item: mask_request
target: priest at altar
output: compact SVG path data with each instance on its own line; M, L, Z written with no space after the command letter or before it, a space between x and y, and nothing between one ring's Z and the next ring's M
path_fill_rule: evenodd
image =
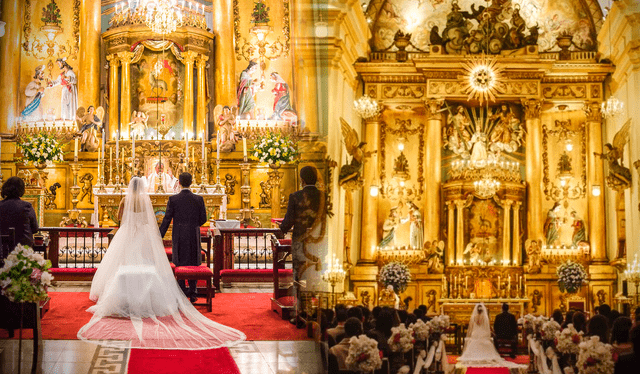
M164 172L164 164L158 162L155 166L155 168L153 172L144 177L147 182L147 192L151 193L155 193L158 189L158 185L161 184L165 193L174 193L178 192L180 188L178 180L174 175L169 172Z

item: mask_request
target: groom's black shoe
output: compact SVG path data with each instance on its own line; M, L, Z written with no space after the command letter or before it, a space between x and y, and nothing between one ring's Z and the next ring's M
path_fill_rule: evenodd
M191 303L195 303L197 301L197 297L194 295L193 295L189 297Z

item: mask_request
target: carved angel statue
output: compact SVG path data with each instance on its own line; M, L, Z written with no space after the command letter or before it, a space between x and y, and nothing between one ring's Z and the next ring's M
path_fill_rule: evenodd
M141 138L143 138L145 134L147 128L148 116L147 114L141 111L133 111L131 115L130 120L129 126L134 136Z
M628 143L631 121L628 121L615 135L613 141L613 146L610 142L605 144L605 153L593 153L597 156L608 161L609 169L609 174L607 177L607 185L614 190L623 190L631 186L631 173L629 168L623 166L622 160L624 153L624 146Z
M428 241L424 243L425 253L426 251L425 261L427 264L428 272L431 274L438 274L443 272L443 265L442 261L444 253L445 244L443 240L439 241L435 240L432 242Z
M525 271L530 274L540 273L542 267L541 262L541 241L529 239L525 241L525 249L527 256L527 264L525 267Z
M231 152L235 150L235 145L237 141L235 131L236 116L235 118L236 107L217 105L214 109L214 120L218 130L219 130L220 142L220 152Z
M367 152L364 150L365 142L360 142L357 132L353 129L350 126L343 118L340 118L341 124L341 129L347 151L352 157L351 162L342 166L339 175L339 184L342 185L348 182L361 180L362 167L365 161L365 158L370 156L372 152Z
M76 122L79 129L79 133L81 137L81 151L85 151L94 152L100 147L100 138L97 134L102 131L102 123L105 112L103 107L98 107L97 109L93 106L89 106L88 109L81 107L76 111Z

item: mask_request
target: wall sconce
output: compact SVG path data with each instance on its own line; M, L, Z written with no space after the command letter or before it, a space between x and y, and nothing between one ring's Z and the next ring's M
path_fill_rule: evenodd
M371 197L377 197L379 194L379 186L374 184L370 186L369 192Z
M574 148L572 138L571 140L570 138L565 141L565 148L567 152L571 152L573 149Z
M592 185L592 195L596 197L601 195L601 186L599 185Z
M325 20L324 22L322 15L320 15L319 19L320 20L315 23L315 36L319 38L325 38L328 36L329 32L328 28L328 24Z
M404 144L406 139L405 139L401 137L399 138L398 139L398 144L397 146L399 151L403 151L405 149L405 145Z

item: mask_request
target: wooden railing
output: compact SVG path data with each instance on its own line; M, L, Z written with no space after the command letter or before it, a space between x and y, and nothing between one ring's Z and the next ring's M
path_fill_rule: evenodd
M283 234L279 228L235 228L233 229L219 229L220 235L215 237L214 242L215 253L214 254L214 284L218 290L220 286L220 271L226 269L269 269L272 265L272 248L270 239L272 235L278 238L282 238Z
M39 238L37 233L34 237L35 241L34 250L41 250L45 252L45 258L51 260L52 266L54 268L62 267L67 268L95 268L99 264L107 249L113 237L114 228L46 227L41 227L38 232L42 238Z

